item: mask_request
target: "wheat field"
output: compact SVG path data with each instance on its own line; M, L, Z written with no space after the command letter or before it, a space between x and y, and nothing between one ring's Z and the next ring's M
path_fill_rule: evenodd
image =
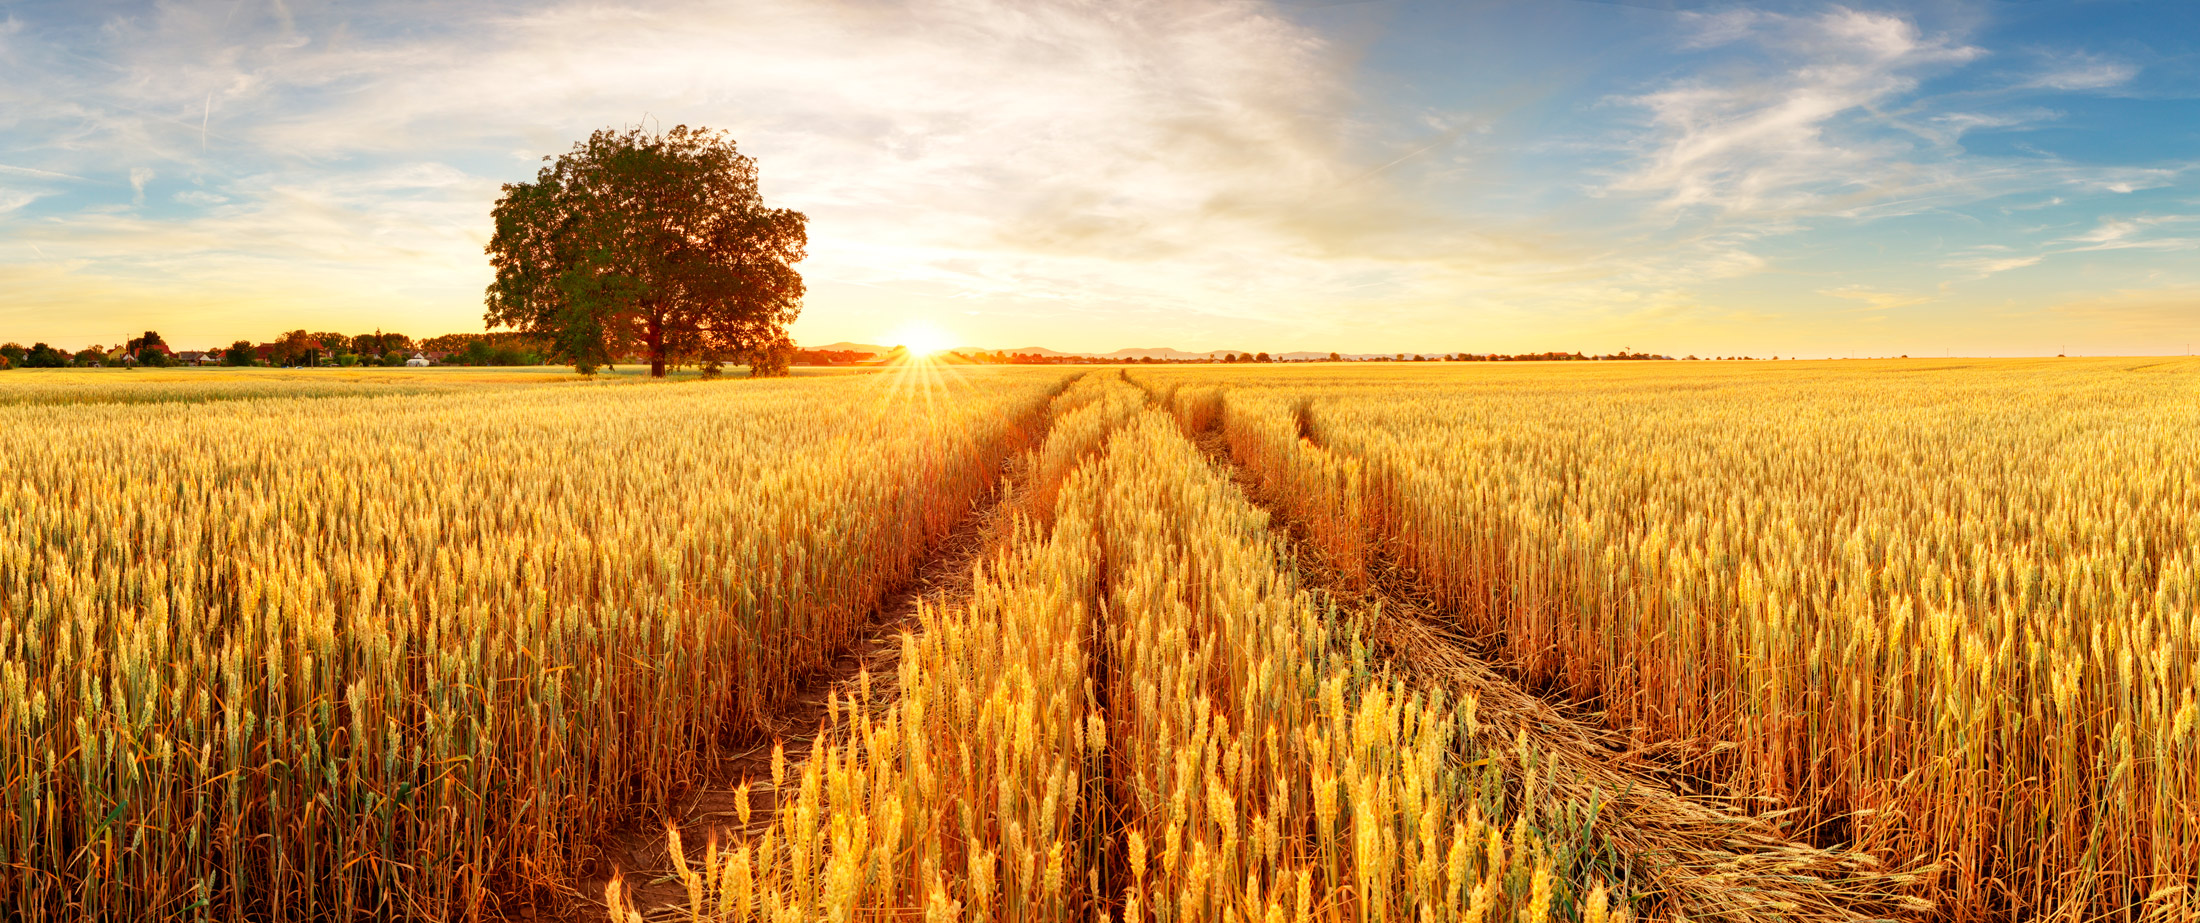
M241 374L135 382L0 376L7 483L0 511L0 892L21 919L496 919L575 883L620 831L696 787L725 787L741 805L731 816L655 834L665 867L614 869L606 893L574 896L568 919L716 920L1507 921L1654 919L2185 920L2200 917L2200 741L2194 699L2200 644L2200 363L2180 360L1844 363L1331 364L1070 370L937 367L852 376L657 385L488 376L287 383ZM736 778L716 774L724 756L771 745L773 723L975 512L996 524L960 592L920 599L884 673L847 674L826 691L815 743ZM662 907L635 898L651 879L683 895Z
M2200 654L2200 363L2180 360L1919 362L1499 368L1434 374L1442 386L1402 390L1397 373L1291 369L1230 377L1219 424L1246 465L1284 490L1331 566L1364 575L1374 548L1417 576L1469 632L1493 642L1522 683L1598 707L1639 746L1680 745L1692 768L1761 801L1802 839L1847 844L1927 871L1923 889L1952 919L2190 917L2200 860L2200 745L2194 700Z
M933 395L878 378L655 387L434 382L440 392L368 397L340 392L383 384L320 384L306 396L270 397L267 379L219 374L150 384L169 403L0 401L0 467L0 687L0 889L17 919L461 919L492 911L494 889L566 878L582 844L631 806L660 800L722 745L751 733L796 678L829 655L983 487L1012 434L1058 384L1056 377L1005 374ZM27 375L0 383L47 394L56 383Z

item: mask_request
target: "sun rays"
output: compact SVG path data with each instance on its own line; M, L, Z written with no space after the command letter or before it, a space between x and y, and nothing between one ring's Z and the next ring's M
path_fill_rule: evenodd
M912 320L900 327L890 339L899 348L888 359L886 400L882 406L890 408L920 402L928 412L935 408L935 402L947 400L969 387L961 359L952 352L955 340L947 331L925 320Z

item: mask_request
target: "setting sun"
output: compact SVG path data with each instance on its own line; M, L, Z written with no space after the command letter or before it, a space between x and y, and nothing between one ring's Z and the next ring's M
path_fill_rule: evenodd
M910 356L918 358L929 357L952 348L954 343L946 332L929 323L917 321L903 326L894 336L894 341L907 350Z

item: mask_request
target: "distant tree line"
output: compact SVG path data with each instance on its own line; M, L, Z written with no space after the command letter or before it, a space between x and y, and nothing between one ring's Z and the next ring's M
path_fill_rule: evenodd
M238 367L342 367L403 366L416 358L439 365L509 366L545 364L553 351L546 337L522 333L449 334L417 341L405 334L378 330L354 335L296 329L266 341L239 339L224 347L198 351L173 351L158 332L150 331L112 347L95 344L72 353L41 342L28 346L12 342L0 344L0 368L167 367L179 365L216 365Z
M978 364L1060 365L1171 364L1210 364L1214 363L1316 361L1311 359L1283 359L1264 352L1252 353L1228 353L1212 356L1200 356L1188 358L1126 357L1059 355L1005 351L973 351L956 352L958 360Z
M980 364L1057 365L1292 363L1315 362L1438 362L1671 360L1670 356L1625 351L1603 355L1590 355L1578 352L1552 352L1517 354L1417 354L1401 353L1371 356L1346 356L1338 352L1292 356L1262 352L1226 352L1185 358L1084 356L1005 351L966 350L955 353L958 361ZM900 354L898 349L883 357L867 353L800 350L794 353L795 364L834 365L892 361Z
M380 331L353 335L297 329L269 341L236 340L229 347L198 352L174 352L155 330L112 348L96 345L71 353L40 342L28 347L15 343L0 344L0 369L120 366L164 367L179 364L278 367L341 366L403 366L416 357L430 364L474 366L529 366L570 360L551 334L520 332L457 333L416 340L400 333ZM1265 352L1225 352L1188 358L1074 356L1005 351L962 351L955 354L956 361L979 364L1052 365L1155 364L1217 364L1340 361L1389 362L1470 362L1671 360L1670 356L1625 351L1594 356L1579 352L1408 354L1348 357L1336 352L1289 357ZM741 356L746 361L801 365L855 365L897 361L903 355L898 348L885 356L854 350L806 350L789 347ZM709 378L723 369L721 356L706 352L656 355L663 367L675 369L693 363ZM603 362L648 363L653 358L643 348L632 348L619 355L598 353Z
M43 368L59 368L68 367L75 364L75 355L52 347L42 342L26 347L18 343L10 342L0 345L0 362L4 362L10 367Z
M790 363L795 365L816 366L834 366L853 365L876 360L875 354L866 351L846 350L814 350L797 348L789 354Z
M174 364L170 350L157 332L147 331L142 336L129 338L121 345L110 347L95 344L74 352L56 348L40 341L27 347L15 342L0 344L0 369L20 367L34 368L98 367L110 364L164 366Z
M1673 357L1646 353L1635 353L1624 350L1618 353L1601 355L1585 355L1579 352L1569 353L1552 352L1508 355L1500 354L1460 354L1446 358L1452 361L1626 361L1648 360L1670 361Z

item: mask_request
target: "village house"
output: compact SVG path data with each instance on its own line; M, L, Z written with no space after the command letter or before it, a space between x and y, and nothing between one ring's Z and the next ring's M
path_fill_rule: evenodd
M176 354L166 344L155 343L137 347L136 351L129 351L127 347L118 347L109 354L110 361L119 365L136 365L145 362L149 354L156 354L173 360Z

